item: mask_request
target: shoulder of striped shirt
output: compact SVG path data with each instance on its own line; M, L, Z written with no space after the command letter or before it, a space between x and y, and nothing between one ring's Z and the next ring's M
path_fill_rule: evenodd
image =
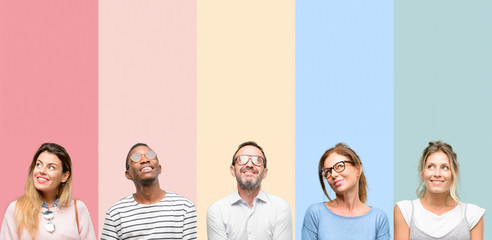
M164 202L172 201L173 202L184 202L187 207L195 207L194 203L190 201L190 200L176 193L172 192L167 192L166 197L156 204ZM121 199L110 207L107 211L111 213L118 209L126 207L130 207L136 205L136 203L134 199L133 198L133 194L128 196Z

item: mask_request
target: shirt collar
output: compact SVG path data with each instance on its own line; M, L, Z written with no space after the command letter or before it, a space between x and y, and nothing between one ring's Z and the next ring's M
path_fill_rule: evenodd
M268 202L268 197L264 191L260 190L256 198L256 199L260 200L264 202Z
M260 201L264 202L268 202L268 197L264 191L260 189L260 190L255 198L253 202ZM238 203L242 201L244 201L239 194L237 189L236 189L232 196L231 201L231 205L233 205Z
M51 207L56 207L58 203L59 199L60 198L57 198ZM45 208L49 208L49 207L43 200L42 207Z

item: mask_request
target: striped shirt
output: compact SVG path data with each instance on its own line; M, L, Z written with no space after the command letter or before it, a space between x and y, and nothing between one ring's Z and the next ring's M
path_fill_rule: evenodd
M196 228L197 224L195 207L193 203L187 199L173 192L168 192L160 202L150 205L146 205L136 202L132 195L122 199L116 203L107 211L101 238L102 240L111 239L196 239Z

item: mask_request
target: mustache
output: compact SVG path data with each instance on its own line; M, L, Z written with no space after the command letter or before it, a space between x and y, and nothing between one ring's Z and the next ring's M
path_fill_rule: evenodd
M257 174L260 172L252 167L245 167L243 168L242 168L240 172L243 173L245 171L252 171Z

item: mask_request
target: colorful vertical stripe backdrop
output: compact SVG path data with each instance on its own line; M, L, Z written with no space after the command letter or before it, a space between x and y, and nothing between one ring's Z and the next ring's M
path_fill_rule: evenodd
M474 203L488 210L492 210L487 175L492 166L491 158L486 150L492 143L492 4L488 1L341 1L166 1L118 1L114 0L58 1L16 1L0 0L0 147L4 169L1 183L0 214L2 218L9 203L22 195L32 157L42 142L56 142L65 147L71 156L73 164L73 197L84 201L89 208L96 233L100 236L106 210L116 201L134 192L134 184L124 177L126 153L135 142L146 142L156 151L163 168L160 178L161 187L190 198L197 206L199 239L206 239L206 211L210 204L235 190L236 184L229 170L232 155L241 142L254 139L263 147L268 160L269 173L261 188L286 199L292 208L296 239L300 239L304 213L309 205L326 200L318 180L317 166L322 153L339 142L344 142L356 151L362 161L369 188L367 204L384 210L388 216L393 235L393 206L397 201L416 198L419 175L417 169L419 157L429 141L442 140L451 144L458 155L461 179L458 191L462 201ZM485 239L491 238L492 222L485 218Z

